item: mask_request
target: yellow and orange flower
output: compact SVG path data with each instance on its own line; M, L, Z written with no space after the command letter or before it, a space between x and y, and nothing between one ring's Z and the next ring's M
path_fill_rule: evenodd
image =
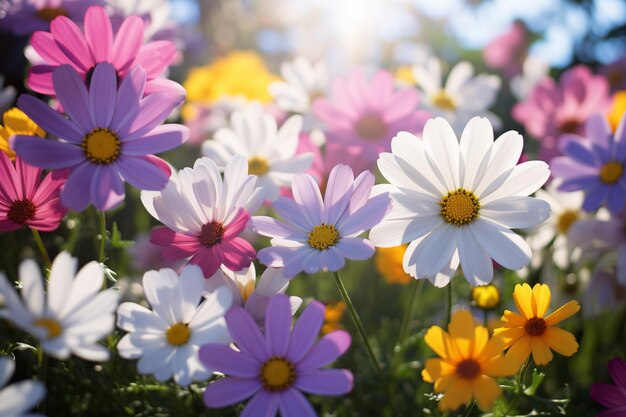
M324 323L322 327L322 334L327 334L331 332L336 330L343 329L341 322L343 316L346 308L346 304L342 301L340 301L334 304L330 304L326 305L324 317Z
M615 132L619 123L619 122L626 111L626 91L619 91L615 93L613 103L609 111L608 115L608 119L612 129Z
M8 155L11 160L15 160L15 152L9 147L9 139L14 135L26 135L31 136L36 135L41 137L45 137L45 132L23 112L17 108L13 108L3 113L3 125L0 125L0 150Z
M487 285L472 287L471 294L472 304L479 308L487 310L492 309L498 306L500 302L500 291L496 286L492 284Z
M405 285L414 280L404 271L402 263L404 254L408 245L407 244L398 246L386 248L376 247L375 264L378 271L388 283L395 283Z
M513 296L517 309L521 314L506 310L502 317L503 327L495 330L495 334L504 338L507 347L511 346L506 355L521 365L532 354L535 365L548 364L553 358L552 350L565 356L572 356L578 349L578 344L574 336L569 332L554 326L579 311L580 307L577 301L570 301L549 315L545 316L550 304L551 295L549 287L544 284L537 284L532 288L527 284L517 284Z
M455 312L448 327L449 333L445 332L440 326L433 326L427 331L424 340L441 358L427 359L422 375L425 382L434 382L434 390L444 394L439 403L439 409L451 411L475 398L479 407L484 411L488 411L502 391L494 377L509 376L515 374L520 368L505 357L503 353L505 346L504 340L499 336L489 337L488 330L484 326L476 325L470 312L465 309Z

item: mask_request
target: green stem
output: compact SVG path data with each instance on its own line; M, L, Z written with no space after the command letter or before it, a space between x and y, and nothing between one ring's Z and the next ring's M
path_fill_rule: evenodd
M447 326L451 321L452 305L452 282L451 282L447 284L446 290L447 300L447 307L445 324L446 328Z
M414 306L415 300L417 299L417 295L419 291L419 280L414 280L411 285L412 285L411 291L408 302L407 306L406 306L401 326L398 340L396 344L397 347L402 345L402 344L406 339L408 335L410 327L410 323Z
M105 250L107 233L106 224L105 211L98 211L98 215L100 227L100 241L99 258L99 262L104 262L105 256Z
M48 357L44 355L43 348L42 344L39 344L37 351L37 358L39 369L39 376L41 381L44 386L46 386L47 379ZM37 406L37 412L42 415L45 415L46 401L46 395L42 400Z
M488 323L488 313L486 309L483 309L483 321L484 327L488 329L489 328Z
M474 408L476 402L474 401L470 402L465 408L463 413L463 417L468 417L470 416L472 411Z
M51 267L51 261L44 244L42 239L37 229L31 228L35 242L43 258L45 265L46 268L50 269Z
M531 357L529 357L527 361L523 364L518 373L517 378L517 387L515 395L504 414L504 416L508 416L510 412L519 398L522 393L524 389L524 381L526 372L530 365Z

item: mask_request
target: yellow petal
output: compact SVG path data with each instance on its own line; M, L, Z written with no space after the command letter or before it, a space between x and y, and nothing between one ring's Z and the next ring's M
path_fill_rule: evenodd
M556 327L548 327L543 335L544 339L551 348L558 353L565 356L570 356L577 352L579 346L575 338L571 333Z
M515 287L513 295L514 301L518 310L524 317L528 319L534 317L534 312L532 306L532 290L528 284L524 283L523 285L517 284Z
M568 318L580 310L580 306L577 301L573 300L567 303L549 315L544 319L547 326L552 326Z
M515 343L518 339L526 335L526 330L522 327L517 327L515 328L502 328L494 330L494 336L501 337L504 343L504 348L508 347Z
M422 375L425 382L433 382L442 376L448 375L455 372L455 367L451 364L443 360L437 358L433 358L427 360L425 364L425 368L422 372Z
M471 355L476 358L478 356L482 353L489 340L489 333L487 329L483 326L476 326L474 329L474 336L472 350Z
M525 362L529 356L531 352L531 347L530 336L526 335L516 341L510 348L506 353L506 357L511 360L517 365L521 366Z
M528 319L523 316L513 312L509 310L505 310L503 315L501 319L503 323L503 327L524 327Z
M428 330L424 337L425 342L436 354L442 358L446 359L449 357L448 350L449 341L448 340L449 336L441 327L437 326L431 326Z
M536 284L533 289L533 295L535 300L536 306L536 317L542 318L545 314L549 306L551 298L550 290L548 286L544 284Z
M439 408L442 412L446 410L451 411L455 410L460 406L469 402L472 398L472 386L470 382L461 378L454 378L451 382L439 403Z
M434 387L434 391L437 392L444 392L450 385L454 380L458 378L456 375L452 374L453 375L447 375L440 378L435 381Z
M486 412L491 409L495 401L501 393L501 391L498 385L494 379L485 375L482 375L472 381L474 396L480 409Z
M471 313L467 310L459 310L453 314L448 329L453 342L457 347L462 358L466 358L471 357L471 349L474 337L474 321Z
M552 359L553 355L546 341L541 337L530 337L532 353L535 364L540 365L549 363Z
M483 374L488 375L493 377L508 376L513 375L519 371L521 365L518 361L504 355L500 355L489 360L481 364L481 370Z

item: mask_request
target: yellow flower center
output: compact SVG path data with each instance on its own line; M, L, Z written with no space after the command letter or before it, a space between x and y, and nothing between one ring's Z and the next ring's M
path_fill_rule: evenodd
M34 321L33 325L47 329L48 333L47 338L49 339L53 339L57 337L61 334L62 330L62 326L57 320L49 318L41 318Z
M454 110L456 107L454 100L443 90L439 90L439 91L432 99L432 104L436 107L448 110Z
M533 317L527 321L525 326L525 330L529 335L534 336L538 336L542 335L545 331L547 326L543 318Z
M87 158L91 161L98 164L109 164L115 161L120 154L120 141L115 133L105 128L95 128L85 136L81 145L82 148Z
M265 389L271 391L281 391L290 388L293 384L295 380L295 367L291 362L284 358L275 357L270 359L262 365L260 376L262 382Z
M455 191L450 192L441 200L441 215L447 223L448 223L460 226L470 223L479 215L480 205L478 198L473 193L462 188L460 188Z
M185 344L190 340L191 332L186 324L182 323L176 323L168 328L166 332L166 337L169 344L175 346L180 346Z
M201 244L206 247L210 247L220 242L223 236L224 232L224 227L222 223L215 221L205 224L201 227L201 231L199 237Z
M355 131L359 137L368 140L375 140L383 138L388 132L388 128L386 124L382 118L377 114L367 114L358 119L354 127Z
M557 229L559 233L563 234L567 234L568 231L572 224L576 222L579 218L579 212L574 210L567 210L560 214L557 220Z
M51 21L55 18L59 16L67 16L67 11L62 8L46 7L41 9L36 12L36 16L43 20L47 21Z
M624 170L624 167L622 163L615 161L610 161L602 166L599 173L600 179L603 183L610 184L616 183L622 175Z
M18 200L13 202L10 207L7 214L8 219L18 224L23 225L29 220L33 218L36 212L36 207L31 200L23 199L25 200Z
M320 225L314 226L313 230L309 233L309 237L308 242L311 247L320 250L325 250L332 246L336 245L340 237L337 229L332 225L328 225L323 223Z
M471 380L480 375L481 368L479 363L473 359L466 359L456 364L456 374L460 377L464 379Z
M471 293L471 297L476 306L483 309L490 309L494 308L499 304L500 300L500 294L498 288L494 285L488 285L473 287Z
M248 159L248 174L253 175L261 176L265 174L269 171L270 166L267 161L267 160L261 157L255 156Z

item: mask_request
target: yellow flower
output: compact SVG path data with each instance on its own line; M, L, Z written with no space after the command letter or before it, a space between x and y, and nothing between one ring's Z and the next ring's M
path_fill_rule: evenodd
M3 113L3 126L0 124L0 150L8 155L12 161L15 157L15 152L9 147L9 139L14 135L36 135L41 137L45 137L45 132L37 125L24 113L19 108L13 108Z
M608 115L608 119L612 129L614 131L616 130L620 120L626 111L626 91L618 91L614 96L614 100Z
M330 304L326 306L324 322L322 329L322 334L326 334L336 330L342 329L341 320L346 308L346 304L342 301L340 301L335 304Z
M521 365L532 353L535 364L539 365L549 363L553 357L551 349L565 356L572 356L578 349L578 344L572 334L554 326L579 311L580 307L577 301L570 301L549 315L544 317L549 307L551 296L549 287L544 284L536 284L532 289L528 284L518 285L515 288L513 296L517 309L522 315L506 310L502 317L503 327L495 330L495 334L503 337L507 347L511 346L506 355L516 361Z
M378 271L385 279L388 283L395 283L405 285L409 283L413 280L403 269L402 262L404 254L408 245L407 244L388 248L376 248L375 260L375 264Z
M433 326L427 332L423 340L441 357L427 360L422 375L425 382L434 382L434 391L445 392L439 403L439 409L451 411L475 398L479 407L484 411L491 409L495 400L502 393L494 377L507 376L513 375L520 367L508 360L503 354L505 346L503 339L497 336L489 338L488 330L484 326L476 325L470 312L466 310L461 310L454 313L448 328L449 334L438 326Z
M488 285L480 286L473 287L471 291L471 298L474 305L482 309L492 309L498 306L500 302L500 293L498 289L495 285L489 284Z
M400 67L396 69L395 74L395 79L400 83L406 85L412 85L412 86L416 84L416 80L411 66L406 65Z
M225 97L243 97L249 100L254 100L266 103L271 101L272 97L268 90L268 85L280 79L268 71L260 55L249 51L234 51L226 56L218 59L206 66L191 69L184 85L187 92L187 101L192 102L200 102L206 104L211 104Z

